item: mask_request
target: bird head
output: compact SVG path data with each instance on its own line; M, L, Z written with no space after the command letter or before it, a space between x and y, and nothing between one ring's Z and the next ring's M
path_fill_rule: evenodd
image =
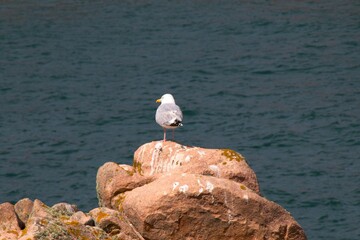
M164 94L161 98L156 100L157 103L175 103L174 97L170 94Z

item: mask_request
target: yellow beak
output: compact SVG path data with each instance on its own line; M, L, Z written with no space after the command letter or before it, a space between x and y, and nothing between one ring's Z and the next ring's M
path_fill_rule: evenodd
M156 101L157 103L161 103L161 99L157 99Z

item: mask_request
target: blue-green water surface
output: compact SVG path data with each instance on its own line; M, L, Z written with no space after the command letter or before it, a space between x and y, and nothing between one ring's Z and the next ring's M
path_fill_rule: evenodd
M49 205L63 201L76 204L84 211L97 207L95 180L97 169L107 161L132 164L133 153L141 144L162 138L163 131L155 122L156 99L166 92L173 94L184 113L184 127L175 131L175 140L183 144L212 148L231 148L243 154L257 175L263 195L287 209L301 225L310 239L360 239L360 53L360 1L258 1L144 1L33 1L19 0L0 2L0 202L15 202L23 197L37 198Z

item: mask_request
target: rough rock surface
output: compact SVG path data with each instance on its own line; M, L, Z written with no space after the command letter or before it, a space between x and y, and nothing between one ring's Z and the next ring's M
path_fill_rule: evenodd
M125 240L139 239L143 239L142 237L128 220L126 216L122 212L116 211L112 209L103 207L99 208L96 208L90 211L90 215L92 216L95 221L96 226L104 230L110 236L117 236L117 238Z
M14 205L7 203L0 204L0 240L35 240L69 239L73 240L77 239L96 240L114 240L118 239L131 240L135 240L144 239L137 237L138 233L134 232L134 228L121 220L119 212L109 209L113 213L108 215L113 217L111 220L118 223L121 228L114 232L108 230L113 228L112 222L108 221L109 225L102 222L102 224L96 226L91 214L86 214L77 210L76 206L65 203L59 203L50 208L39 200L33 202L29 199L23 199ZM96 219L99 220L99 216L105 220L109 220L99 213ZM22 218L25 222L20 221L19 215L26 216ZM91 212L97 212L96 209Z
M20 231L20 222L15 212L15 210L14 206L10 203L3 203L1 204L0 205L0 234L0 239L3 240L8 240L17 239Z
M155 141L145 144L138 148L134 155L134 166L139 173L143 175L157 176L161 176L165 173L169 172L190 173L194 173L228 179L247 185L251 189L256 192L259 192L259 187L256 176L253 170L251 169L242 155L230 149L208 149L197 147L190 147L169 141L165 142L161 141Z
M255 173L246 162L245 158L235 151L228 149L208 149L196 147L187 147L174 142L169 141L165 142L161 141L155 141L143 145L135 151L133 166L123 165L119 165L115 163L105 163L99 170L97 176L97 191L100 206L112 207L111 203L117 194L128 191L153 181L167 173L190 173L214 176L214 177L223 178L245 184L249 188L256 192L259 192L259 187Z
M279 205L260 196L258 183L255 174L240 154L230 149L208 149L184 146L171 141L165 142L159 141L144 144L135 152L133 166L109 162L99 168L97 176L97 191L100 207L85 213L78 210L76 206L66 203L59 203L49 208L39 200L22 199L14 205L7 203L0 204L0 240L45 240L52 239L121 240L196 239L202 240L235 239L306 240L304 231L288 212Z
M109 162L101 166L97 174L96 186L99 202L99 206L106 207L111 207L111 202L114 197L120 193L128 191L146 184L154 180L155 178L151 176L145 176L138 174L132 166L124 165L120 165L113 162Z
M20 200L14 205L15 211L20 221L21 221L20 226L21 228L25 228L25 224L27 221L32 210L33 206L33 201L28 198L25 198Z
M97 177L97 190L100 206L111 208L119 211L144 239L271 239L296 239L301 240L306 238L304 231L288 212L280 206L260 196L258 183L255 174L240 154L228 149L208 149L184 146L170 141L166 142L159 141L144 144L135 152L133 166L121 165L114 163L106 163L99 169Z
M151 183L135 189L129 192L124 193L118 208L122 210L135 227L145 239L271 239L306 239L303 230L287 211L275 203L267 200L251 190L244 185L231 180L195 174L168 174Z
M95 223L93 219L90 215L85 213L81 211L78 211L71 215L70 220L72 221L76 221L80 223L81 224L91 226L95 226Z
M34 203L33 208L28 220L25 225L26 227L21 231L20 240L35 239L39 240L46 239L110 239L107 235L103 230L99 228L91 227L81 224L78 222L70 219L71 215L69 214L72 210L68 211L67 206L72 206L69 204L67 205L62 203L54 208L46 206L45 204L38 200L35 200Z

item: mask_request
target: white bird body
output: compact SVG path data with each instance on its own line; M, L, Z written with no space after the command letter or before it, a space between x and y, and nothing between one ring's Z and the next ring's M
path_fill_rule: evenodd
M161 97L162 98L155 101L161 103L159 107L157 109L155 117L156 122L164 129L164 141L166 141L166 129L174 129L178 127L183 125L182 123L183 117L181 109L176 104L174 98L171 94L165 94Z

